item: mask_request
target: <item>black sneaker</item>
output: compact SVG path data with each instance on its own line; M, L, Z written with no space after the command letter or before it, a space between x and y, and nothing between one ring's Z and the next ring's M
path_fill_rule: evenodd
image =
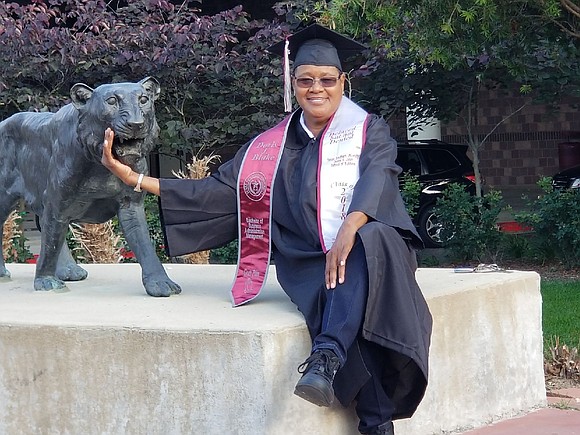
M304 374L295 387L294 394L316 405L326 407L331 406L334 400L334 391L332 386L335 375L339 368L340 364L339 359L333 351L326 349L314 351L309 358L298 367L298 371Z

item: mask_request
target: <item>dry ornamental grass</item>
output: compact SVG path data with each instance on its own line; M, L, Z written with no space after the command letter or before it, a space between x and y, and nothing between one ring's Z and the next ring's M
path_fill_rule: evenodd
M102 224L71 224L69 227L73 238L79 247L75 249L81 252L78 257L82 262L89 263L118 263L122 258L120 244L121 237L115 233L112 222L110 221Z
M21 217L17 211L12 211L4 223L3 231L2 244L2 250L3 258L7 261L17 259L18 255L15 249L13 241L19 237L21 237L23 233L19 222Z
M570 348L566 345L559 342L559 337L555 337L555 342L550 347L551 358L546 358L545 365L545 371L546 375L553 376L580 381L580 358L577 348Z

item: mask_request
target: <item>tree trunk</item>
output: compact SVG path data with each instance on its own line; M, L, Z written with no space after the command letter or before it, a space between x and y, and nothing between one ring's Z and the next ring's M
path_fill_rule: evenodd
M473 138L469 138L469 147L472 153L472 159L475 178L476 190L476 197L482 197L482 179L479 166L480 162L479 157L479 146L480 144L476 142Z

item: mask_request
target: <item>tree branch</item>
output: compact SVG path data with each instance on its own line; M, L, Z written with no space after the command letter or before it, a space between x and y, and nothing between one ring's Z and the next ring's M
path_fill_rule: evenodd
M573 15L577 17L578 18L580 18L580 6L576 4L571 0L560 0L560 2L564 9L565 9Z
M494 126L486 135L481 141L480 144L481 145L489 138L498 127L510 118L519 112L525 107L529 105L531 102L531 99L524 103L524 104L507 116L505 117Z

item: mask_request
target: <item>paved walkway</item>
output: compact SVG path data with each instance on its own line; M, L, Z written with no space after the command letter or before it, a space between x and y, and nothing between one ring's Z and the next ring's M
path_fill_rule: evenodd
M482 428L477 429L464 432L464 435L580 435L580 388L574 388L570 389L560 390L550 392L548 398L549 407L535 411L526 415L501 421Z

